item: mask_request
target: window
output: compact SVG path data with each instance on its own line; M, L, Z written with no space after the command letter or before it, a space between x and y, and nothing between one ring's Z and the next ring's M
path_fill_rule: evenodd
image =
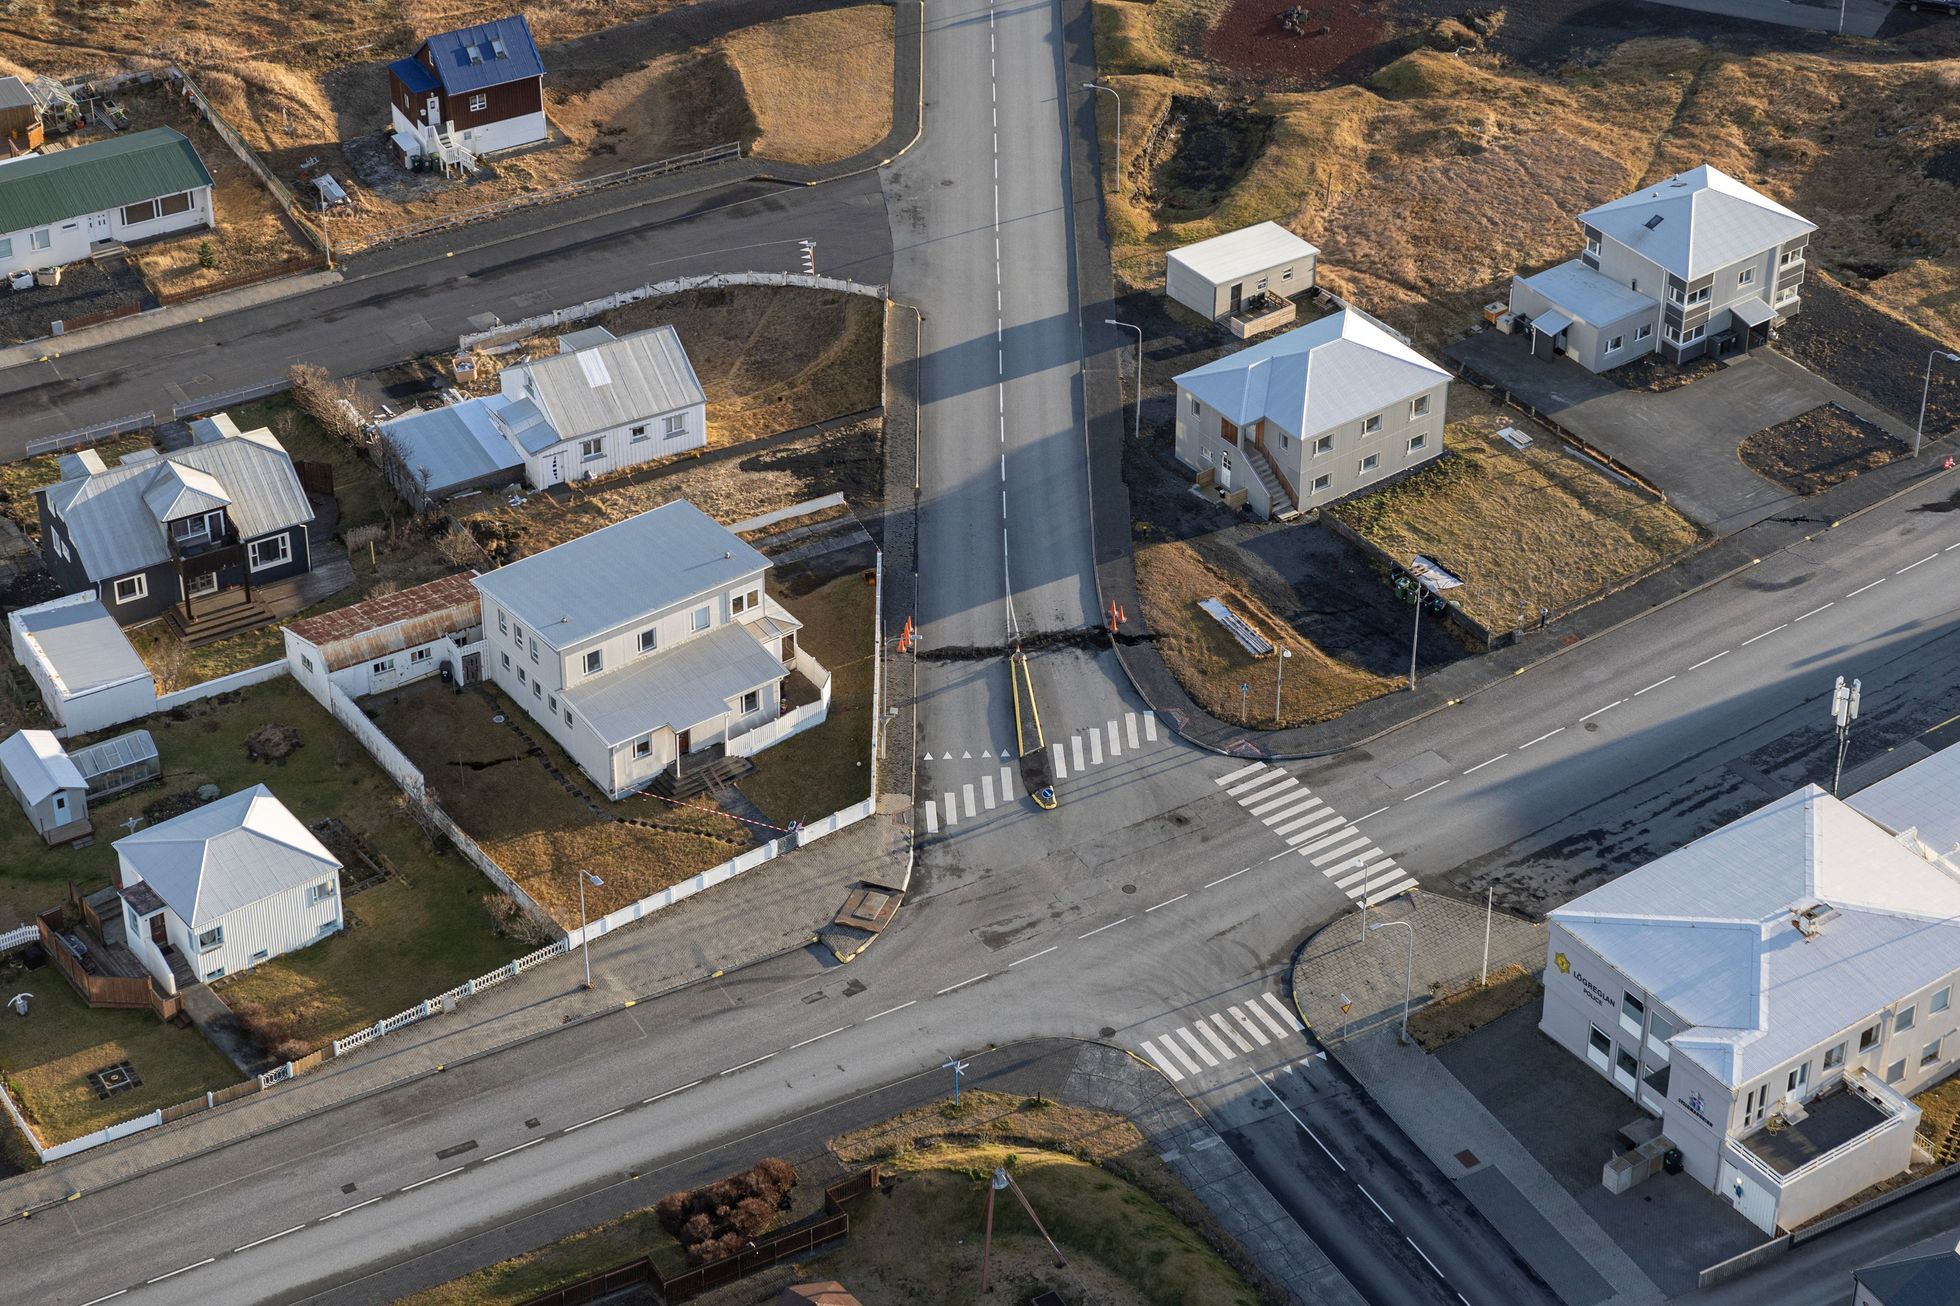
M1638 1062L1636 1057L1623 1048L1618 1048L1616 1052L1616 1066L1619 1071L1629 1077L1637 1076L1638 1070Z
M1334 444L1334 437L1330 434L1318 437L1314 444L1314 451L1316 455L1332 451Z
M160 214L164 216L171 216L188 211L195 206L191 192L182 192L160 198L158 202Z
M1190 400L1191 414L1195 416L1200 415L1200 402L1195 396Z
M468 104L469 112L484 112L487 108L487 93L480 93L471 95Z
M1382 426L1382 416L1378 414L1369 417L1364 420L1362 434L1369 435L1378 432Z
M291 559L291 544L289 535L282 534L251 542L248 548L249 568L255 572L282 564Z
M1753 284L1755 277L1755 269L1751 268L1745 268L1738 275L1738 286L1747 286Z
M603 437L580 441L580 455L581 461L593 461L602 458L604 453L604 444Z
M686 430L685 414L673 414L665 417L663 434L665 438L672 438L684 434Z
M1331 484L1331 474L1323 474L1314 478L1311 484L1311 490L1316 493L1328 489Z
M1939 1061L1942 1039L1936 1038L1922 1048L1919 1064L1923 1067Z
M1929 1013L1941 1013L1950 1009L1951 987L1949 986L1935 993L1929 1001Z
M302 654L301 659L302 665L304 670L309 673L314 672L315 667L310 655Z
M1256 288L1261 291L1267 290L1269 284L1269 277L1265 276L1261 276L1256 283Z
M520 667L517 671L517 678L521 686L528 683L526 671Z
M507 633L508 629L508 623L506 614L500 609L497 614L498 629L500 633Z
M572 711L567 707L564 714L566 724L569 728L574 725L574 721Z
M760 595L758 591L751 591L733 596L731 603L731 611L736 614L752 610L759 606Z
M1425 449L1427 442L1427 434L1422 434L1409 439L1407 448L1409 453L1415 453Z
M1281 450L1286 452L1290 447L1289 437L1286 432L1282 431L1279 434L1279 442Z
M1788 267L1803 261L1805 250L1800 248L1783 251L1779 258L1779 267Z
M599 673L603 668L603 650L595 649L586 653L583 664L585 673L589 675Z
M1590 1026L1588 1058L1603 1069L1608 1067L1612 1051L1612 1042L1608 1036L1596 1026Z
M37 251L43 251L51 248L51 230L45 228L30 233L30 249Z
M1428 415L1431 407L1431 395L1422 395L1413 400L1410 406L1411 418L1420 418Z
M223 977L226 972L226 967L219 966L207 972L204 977L206 981L214 981Z
M692 631L698 632L708 629L711 623L711 613L709 607L703 606L692 613L690 617L690 626Z
M1916 1015L1916 1004L1906 1006L1896 1011L1893 1022L1893 1029L1895 1033L1907 1031L1914 1026Z
M0 237L0 259L10 258L13 253L12 241L10 237Z
M534 699L539 699L543 697L542 682L534 679L532 684L534 695Z
M1880 1026L1876 1024L1869 1027L1862 1032L1859 1041L1859 1049L1861 1053L1872 1050L1877 1047L1880 1041Z
M645 758L651 755L651 737L644 737L634 742L633 755L636 758Z
M513 624L513 642L521 647L524 643L525 637L524 631L521 625Z
M635 443L642 442L650 438L646 426L642 424L633 426L630 430L630 440Z
M270 954L268 949L260 949L251 956L251 963L255 964L267 960Z
M742 696L740 710L744 714L754 713L759 710L759 691L749 691Z
M1601 252L1601 242L1598 237L1589 235L1586 239L1586 243L1585 247L1588 254L1598 257Z
M1842 1067L1845 1060L1848 1044L1840 1043L1827 1050L1823 1062L1823 1068L1828 1071Z
M207 952L221 947L224 939L223 926L219 925L206 930L197 935L196 944L200 952Z
M648 628L638 633L638 652L645 653L656 651L658 646L658 634L656 628Z
M122 210L122 222L126 225L136 225L155 220L158 215L158 207L155 200L148 200L125 206Z
M547 695L547 707L549 712L555 716L558 710L555 694Z
M1786 1085L1786 1094L1795 1095L1803 1091L1807 1086L1809 1077L1810 1063L1806 1062L1796 1067L1789 1072Z
M411 664L417 664L431 661L433 654L433 649L422 647L411 650L410 657Z
M332 880L328 880L309 885L307 901L310 905L333 899L336 895L336 883Z
M223 534L223 513L211 512L191 517L179 519L171 523L171 532L174 539L181 543L189 543L214 537Z
M373 663L371 667L371 673L375 675L384 675L392 671L394 664L392 659L383 659Z
M503 653L501 656L502 667L507 670L511 668L511 659L508 653Z
M1706 287L1689 293L1686 300L1687 306L1692 307L1708 303L1711 297L1712 288Z
M1776 303L1782 305L1796 301L1799 293L1797 287L1789 286L1781 289L1777 292Z
M1288 267L1282 271L1281 278L1282 282L1291 281L1295 275L1295 269Z
M1669 301L1677 305L1683 304L1683 287L1676 284L1670 284L1668 290L1668 295Z
M1651 324L1643 324L1637 328L1635 335L1636 341L1644 340L1650 338L1652 334L1653 328Z
M1750 1124L1760 1123L1766 1111L1770 1095L1769 1085L1765 1084L1760 1088L1752 1091L1750 1097L1745 1100L1745 1123Z
M1616 335L1611 337L1606 346L1605 352L1609 353L1619 351L1624 345L1624 335Z
M140 575L116 579L113 588L114 601L119 605L139 600L147 596L147 577Z
M1885 1072L1885 1079L1888 1084L1896 1084L1904 1078L1906 1069L1906 1061L1902 1058L1891 1064Z
M539 661L539 652L537 643L535 638L530 638L527 642L528 654L531 661L535 664Z
M1361 473L1371 472L1377 468L1379 461L1379 455L1371 454L1360 460L1359 469Z
M1622 1028L1637 1038L1642 1034L1645 1020L1645 1002L1631 993L1623 993L1620 1020Z

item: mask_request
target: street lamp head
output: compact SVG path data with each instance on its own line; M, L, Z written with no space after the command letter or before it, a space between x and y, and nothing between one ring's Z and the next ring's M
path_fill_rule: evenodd
M602 878L584 869L580 869L578 873L583 880L589 883L594 887L603 887L605 882Z
M1960 354L1941 351L1939 355L1949 361L1953 362L1960 363Z
M1105 325L1116 326L1121 326L1125 324L1116 319L1104 319L1103 321Z

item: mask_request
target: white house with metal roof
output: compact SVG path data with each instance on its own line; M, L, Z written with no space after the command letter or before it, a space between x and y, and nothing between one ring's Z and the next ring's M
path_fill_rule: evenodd
M702 447L706 443L705 394L673 326L664 325L579 347L504 369L500 376L501 394L512 403L497 418L524 461L525 479L536 488L599 476L642 462Z
M795 671L827 687L828 676L795 645L801 623L765 593L766 558L693 505L678 500L474 578L482 603L485 671L501 690L539 721L601 790L614 797L683 771L690 754L698 764L775 742L784 734L757 731L778 721L785 680ZM815 725L824 717L808 712L800 724Z
M167 992L241 971L334 934L343 927L337 858L261 783L120 839L114 844L127 945Z
M1579 215L1586 246L1578 259L1513 282L1510 306L1533 336L1533 347L1567 354L1591 370L1600 372L1657 350L1673 362L1746 348L1799 309L1808 240L1816 225L1713 166L1705 164Z
M1237 351L1176 377L1175 456L1227 500L1243 492L1245 507L1258 517L1284 519L1378 485L1441 454L1449 373L1366 315L1350 308Z
M0 742L0 777L35 829L50 845L71 841L91 833L92 827L87 817L87 780L53 733L42 730L20 730Z
M1166 293L1169 298L1214 322L1239 312L1244 305L1267 293L1284 300L1314 289L1318 248L1279 224L1267 221L1191 244L1169 252L1166 261Z
M189 140L171 128L155 128L14 160L0 170L0 277L24 270L69 264L86 259L98 247L114 241L128 244L215 224L214 181Z
M1908 1096L1952 1073L1960 1061L1954 993L1960 982L1960 866L1933 854L1905 821L1951 819L1953 785L1960 780L1960 750L1950 749L1872 789L1871 816L1865 794L1844 803L1812 784L1551 911L1541 1030L1662 1121L1662 1134L1681 1153L1686 1170L1766 1231L1790 1228L1908 1167L1919 1112Z
M82 735L145 716L155 710L156 691L154 677L103 604L91 594L70 595L8 614L13 654L37 686L58 736Z

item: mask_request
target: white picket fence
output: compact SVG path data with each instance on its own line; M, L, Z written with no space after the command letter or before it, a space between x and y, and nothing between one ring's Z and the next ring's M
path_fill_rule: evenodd
M821 724L826 720L832 696L832 679L830 674L817 660L799 647L795 652L794 665L797 672L819 687L820 699L816 702L802 705L746 732L727 738L725 752L732 756L751 756L778 742Z
M29 924L24 924L14 929L0 934L0 954L4 954L27 945L38 940L39 932L36 926Z
M288 664L284 658L189 686L183 689L160 695L155 700L155 711L166 711L179 706L275 679L289 673Z
M552 958L563 955L569 950L566 940L560 939L493 972L469 981L397 1015L386 1018L369 1027L344 1038L334 1040L332 1046L333 1056L339 1056L416 1022L452 1010L457 1002L497 986Z
M659 282L477 332L461 335L458 340L458 354L495 342L515 340L589 318L634 302L698 289L742 285L765 286L790 286L838 291L881 299L886 297L887 287L812 274L750 271L689 276Z

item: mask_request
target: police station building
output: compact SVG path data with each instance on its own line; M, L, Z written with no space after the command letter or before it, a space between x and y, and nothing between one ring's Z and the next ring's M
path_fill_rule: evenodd
M1930 756L1843 802L1810 785L1551 912L1542 1030L1662 1121L1662 1134L1681 1151L1686 1170L1767 1232L1791 1228L1909 1166L1919 1112L1908 1096L1953 1073L1960 1058L1954 999L1960 980L1960 746Z

